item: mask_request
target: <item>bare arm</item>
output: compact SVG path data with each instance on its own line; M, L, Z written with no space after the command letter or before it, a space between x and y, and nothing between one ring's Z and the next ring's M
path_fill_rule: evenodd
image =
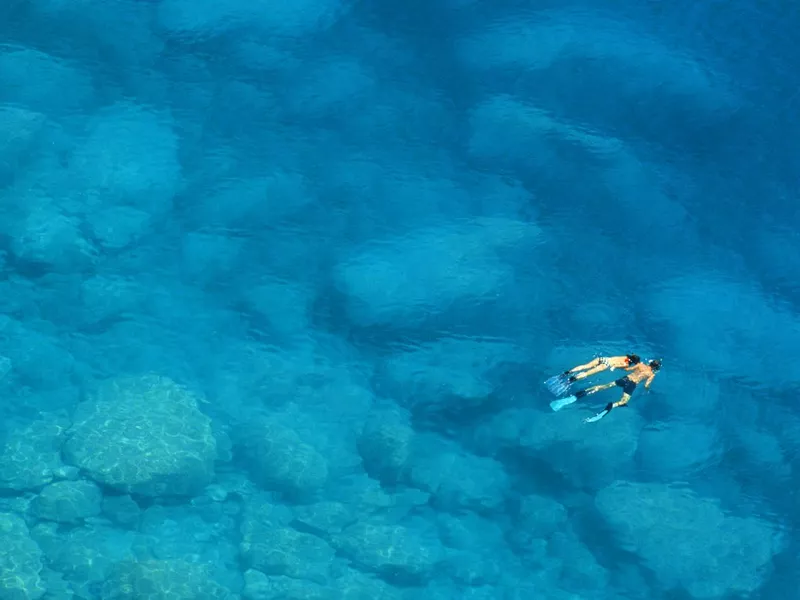
M645 389L649 390L650 386L652 383L655 377L655 374L653 374L647 379L644 385Z

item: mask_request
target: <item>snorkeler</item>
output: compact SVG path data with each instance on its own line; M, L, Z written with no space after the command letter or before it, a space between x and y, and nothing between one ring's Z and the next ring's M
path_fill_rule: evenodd
M624 356L602 357L598 357L585 364L579 365L547 380L545 384L551 392L558 396L562 395L567 392L571 384L577 381L609 369L612 371L618 368L630 369L641 362L640 356L634 354L629 354Z
M644 386L648 391L661 365L661 360L652 360L646 363L640 362L627 369L629 374L612 382L593 386L577 392L572 396L551 402L551 408L556 411L584 397L616 386L622 388L623 394L618 402L608 402L604 410L592 417L586 418L585 422L595 422L606 416L613 408L627 405L638 384L644 381Z

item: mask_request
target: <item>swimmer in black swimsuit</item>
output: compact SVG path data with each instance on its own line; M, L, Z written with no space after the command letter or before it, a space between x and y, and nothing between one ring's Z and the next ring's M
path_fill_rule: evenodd
M604 410L593 417L587 418L585 422L593 422L602 418L606 415L614 408L627 405L638 384L644 381L644 387L649 390L650 386L661 366L661 360L651 360L646 364L642 362L635 365L629 368L629 374L610 383L593 386L584 390L579 391L574 394L575 400L616 386L622 388L623 394L619 401L607 404Z

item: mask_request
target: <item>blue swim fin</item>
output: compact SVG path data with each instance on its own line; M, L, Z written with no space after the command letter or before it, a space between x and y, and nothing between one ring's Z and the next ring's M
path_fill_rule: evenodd
M568 376L564 374L560 374L550 378L545 381L545 385L551 393L557 396L561 396L569 390L570 384Z
M550 405L553 411L557 411L564 407L569 405L573 403L577 400L576 396L572 395L565 398L559 399L551 402Z
M585 423L592 423L598 421L606 416L610 411L606 410L603 410L592 417L589 417L584 420Z

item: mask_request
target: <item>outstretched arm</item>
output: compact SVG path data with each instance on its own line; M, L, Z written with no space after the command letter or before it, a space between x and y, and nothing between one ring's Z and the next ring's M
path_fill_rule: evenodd
M645 389L649 390L650 386L652 383L655 377L655 374L653 374L647 379L644 385Z

